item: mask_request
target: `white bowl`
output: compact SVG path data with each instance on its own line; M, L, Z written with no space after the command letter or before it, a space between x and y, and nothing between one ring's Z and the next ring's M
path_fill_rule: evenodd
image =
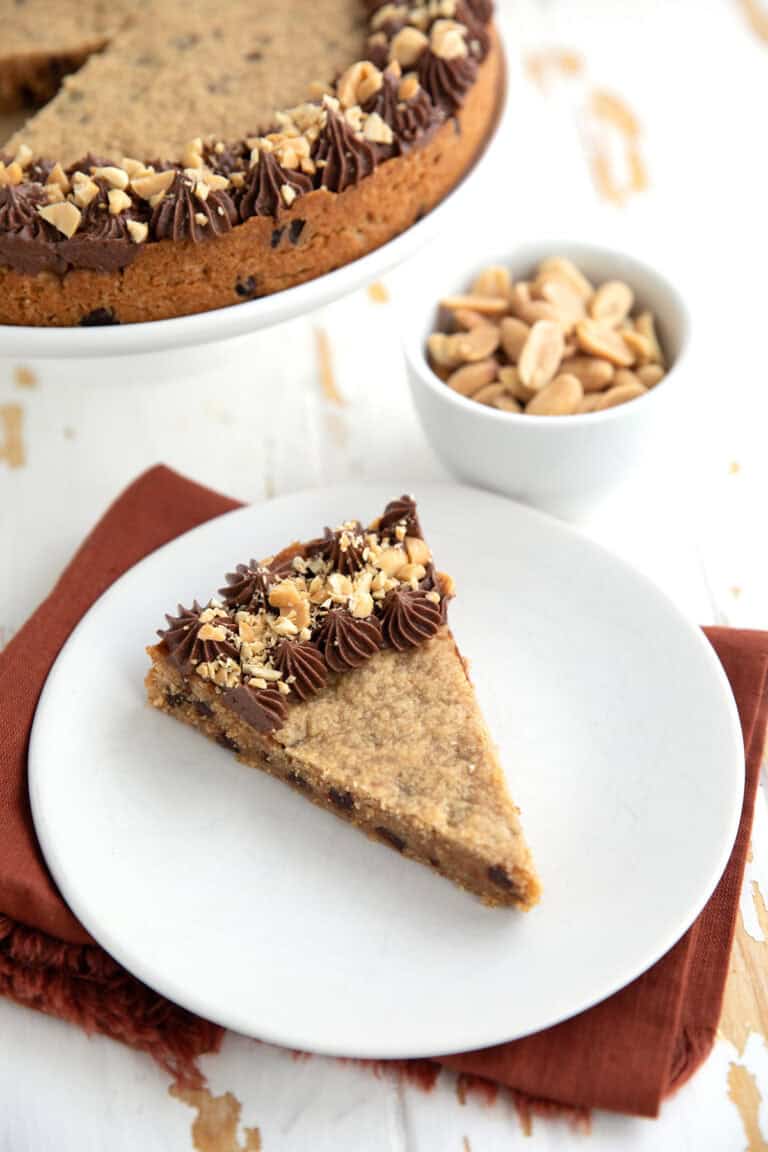
M497 491L566 519L580 519L608 499L616 497L630 480L641 475L644 468L663 469L670 456L687 385L686 366L690 327L689 313L678 291L665 277L641 261L619 251L578 243L520 246L508 254L496 252L470 269L457 269L455 277L446 279L444 266L432 263L420 278L405 320L405 352L412 393L424 431L445 466L463 481ZM431 369L426 358L426 340L436 324L438 299L466 290L474 275L489 264L504 264L517 279L527 276L541 260L554 255L570 257L594 283L616 278L626 281L634 290L637 308L652 310L669 368L663 380L643 397L601 412L559 417L526 415L499 411L466 398L449 388Z

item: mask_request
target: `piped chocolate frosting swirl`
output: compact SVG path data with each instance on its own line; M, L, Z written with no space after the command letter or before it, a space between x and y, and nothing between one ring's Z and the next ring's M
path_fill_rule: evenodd
M376 153L372 144L356 133L343 117L329 107L325 126L318 137L313 153L313 159L318 169L320 186L337 193L357 184L364 178L372 173L376 165Z
M183 172L178 170L166 194L154 208L150 221L150 233L157 240L190 240L196 244L214 236L228 232L238 222L238 214L233 201L227 191L210 191L204 200L195 193L195 183Z
M311 177L297 169L287 169L282 166L272 152L262 151L258 160L248 171L239 204L239 217L244 221L254 216L266 216L277 217L281 209L286 207L284 188L288 188L293 195L300 196L310 191L313 185Z
M431 49L426 49L418 60L417 71L420 84L425 88L434 104L444 109L451 115L456 113L477 76L477 60L471 55L462 56L446 59L435 54Z
M415 95L405 101L399 97L400 78L387 69L382 75L382 87L362 106L366 113L377 113L392 130L393 136L390 154L397 155L405 154L418 144L422 144L446 120L443 109L434 105L426 91L420 85Z
M384 602L382 613L382 633L385 644L402 652L435 636L443 622L440 606L429 599L426 593L419 589L399 588L390 592Z
M360 667L380 649L382 642L381 626L378 619L374 616L363 619L356 618L344 610L336 608L330 611L326 617L319 634L318 641L326 663L332 671L341 672Z
M322 655L313 643L282 640L277 646L274 657L275 664L285 681L302 701L307 699L321 690L325 685L327 678L327 667Z
M378 531L381 536L393 535L398 526L403 526L405 530L405 535L414 537L423 538L422 532L417 513L416 504L411 496L406 494L388 503L378 524Z
M252 612L257 612L267 607L269 589L273 580L273 573L266 567L251 559L249 564L238 564L234 573L226 573L227 585L217 590L223 601L232 609L240 608Z
M169 626L158 633L163 641L173 664L180 668L187 668L201 663L215 661L222 658L238 661L238 651L230 638L235 628L234 620L225 613L213 614L211 619L204 622L200 618L205 610L195 601L190 610L179 604L176 616L165 615Z

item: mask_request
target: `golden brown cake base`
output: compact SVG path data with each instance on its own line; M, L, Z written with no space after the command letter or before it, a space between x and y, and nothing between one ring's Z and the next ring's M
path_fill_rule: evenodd
M480 897L487 904L528 908L538 901L539 886L511 799L450 630L445 626L431 641L403 653L385 649L361 668L333 677L319 695L291 707L284 727L269 735L260 734L221 702L221 693L195 675L186 681L159 644L148 650L153 662L146 680L149 702L235 751L241 761L286 781L309 799L363 830L371 837L428 866Z
M365 255L400 234L434 207L457 183L473 163L494 126L503 87L502 55L494 32L492 46L455 120L448 120L425 146L383 163L358 185L338 194L319 189L301 197L277 219L255 216L225 235L201 243L164 241L143 246L135 262L112 275L79 268L60 276L49 271L29 276L0 265L0 323L21 325L72 326L97 316L108 322L131 323L198 313L267 295L313 279Z

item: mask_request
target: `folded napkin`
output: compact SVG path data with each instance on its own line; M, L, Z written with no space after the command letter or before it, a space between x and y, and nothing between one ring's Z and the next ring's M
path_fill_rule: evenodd
M164 1000L123 970L94 942L65 905L45 867L34 835L26 788L27 743L37 700L50 667L74 626L99 595L130 566L162 544L210 518L237 507L236 503L159 466L141 476L110 508L77 553L46 600L0 655L0 992L22 1004L48 1012L147 1051L175 1076L193 1082L199 1078L195 1058L219 1046L223 1030ZM435 1059L441 1065L512 1088L521 1099L578 1109L601 1108L648 1116L656 1115L663 1097L686 1079L705 1058L711 1048L719 1018L746 857L768 712L768 634L715 628L707 632L729 678L739 709L747 756L747 778L741 822L733 854L714 895L692 928L655 966L614 996L564 1023L527 1038L469 1054Z

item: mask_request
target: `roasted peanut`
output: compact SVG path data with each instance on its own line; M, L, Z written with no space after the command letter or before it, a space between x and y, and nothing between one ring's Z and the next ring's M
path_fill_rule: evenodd
M574 376L567 374L558 376L536 394L526 405L526 413L533 415L544 415L559 416L573 414L582 400L584 395L580 381Z
M647 390L638 382L636 383L627 383L614 386L599 396L599 400L595 410L600 411L616 406L637 398L645 394Z
M562 328L556 323L549 321L539 321L532 326L518 360L518 371L522 382L537 391L547 385L554 377L562 358L564 342Z
M579 346L586 353L606 359L620 367L630 367L635 361L635 356L619 332L595 320L586 319L579 322L576 328L576 333Z
M521 320L515 317L504 317L501 321L500 327L501 339L501 346L508 359L513 363L517 362L530 332L530 327Z
M616 327L627 317L634 303L634 295L628 285L621 281L608 281L597 289L589 303L589 313L592 318L611 327Z
M448 378L446 382L452 389L465 396L472 396L481 388L489 384L496 378L498 366L497 362L491 358L474 363L467 364L453 372Z
M576 376L581 382L585 393L590 392L601 391L611 383L614 375L614 366L608 361L597 357L575 356L563 360L561 367L562 371Z

